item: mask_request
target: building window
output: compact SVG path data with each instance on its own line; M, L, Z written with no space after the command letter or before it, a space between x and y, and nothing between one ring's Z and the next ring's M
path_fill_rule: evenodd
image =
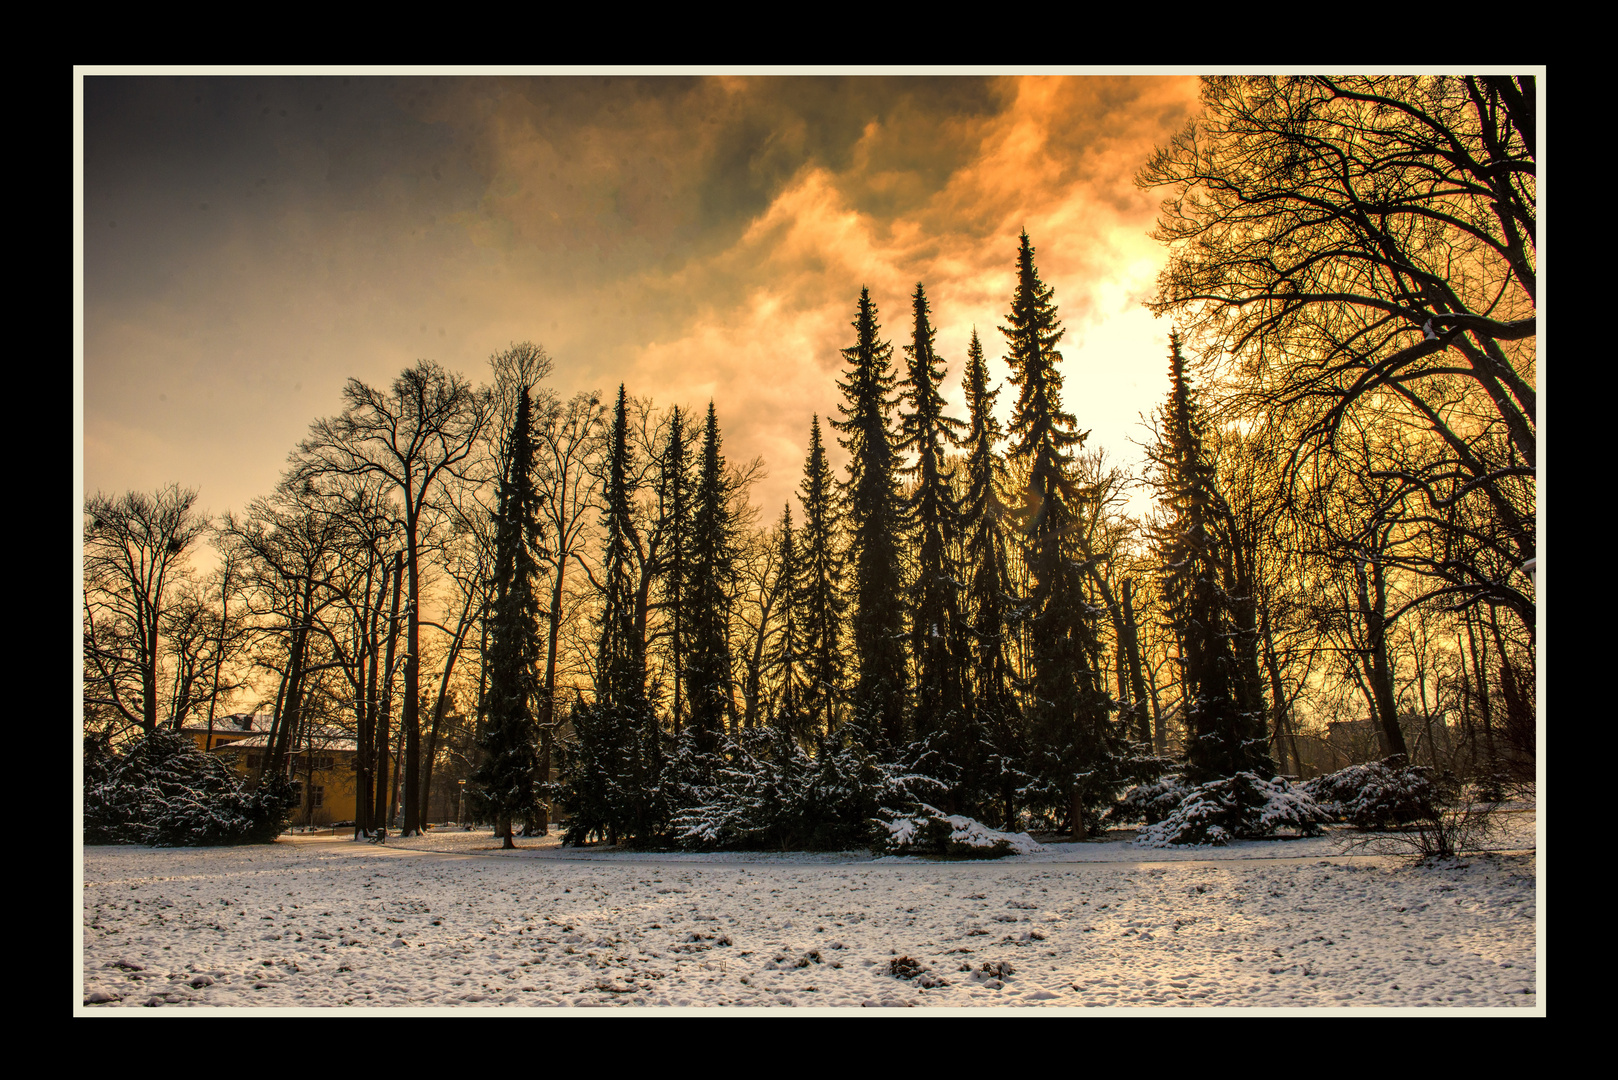
M311 804L312 808L321 808L323 801L323 786L316 785L312 787L312 800Z

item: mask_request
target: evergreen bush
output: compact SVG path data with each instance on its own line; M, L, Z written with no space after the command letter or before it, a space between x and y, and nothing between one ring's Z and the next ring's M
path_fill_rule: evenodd
M1179 774L1171 774L1150 782L1137 784L1131 787L1106 815L1105 822L1115 824L1129 824L1143 822L1148 825L1155 825L1169 816L1191 790Z
M1432 818L1436 808L1444 799L1429 767L1407 765L1401 756L1350 767L1307 782L1301 786L1323 809L1358 828L1366 830L1394 827Z
M1172 813L1158 823L1142 830L1135 843L1140 846L1225 845L1232 840L1262 838L1285 828L1301 835L1314 835L1332 818L1305 792L1279 777L1266 781L1247 771L1231 777L1208 782L1189 791Z
M909 814L894 817L883 823L886 834L886 850L891 854L929 854L949 858L997 858L1017 854L1030 854L1045 850L1025 833L1011 833L996 831L971 818L947 814L922 802Z
M616 845L621 840L641 846L656 846L666 837L671 809L664 758L665 739L644 697L622 703L576 700L571 715L573 735L558 747L562 800L570 811L569 825L562 838L564 845L583 845L594 836Z
M249 791L224 762L200 751L189 737L161 728L133 744L126 753L87 761L84 797L84 841L88 844L141 844L153 846L192 846L272 842L285 828L296 800L291 784L279 773Z
M912 744L892 762L866 748L865 730L851 721L832 737L819 737L813 756L783 729L745 731L739 741L728 744L729 762L717 771L717 783L674 817L674 844L690 850L842 850L874 844L873 830L880 819L944 790L944 784L931 775L934 755L925 744Z

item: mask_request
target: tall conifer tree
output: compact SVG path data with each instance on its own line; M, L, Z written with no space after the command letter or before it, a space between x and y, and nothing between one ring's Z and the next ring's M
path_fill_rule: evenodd
M573 711L574 740L564 756L563 771L574 815L563 842L578 844L597 832L616 844L621 836L651 843L665 828L669 810L662 792L664 752L662 733L646 695L644 641L636 630L635 526L630 512L634 493L633 467L628 439L627 391L621 384L609 437L609 458L603 493L605 499L602 604L594 702L577 701Z
M719 748L727 716L734 712L731 661L728 633L731 595L735 566L736 528L729 505L731 492L720 447L721 443L714 405L710 402L705 429L700 471L695 493L689 579L685 590L691 616L686 682L690 700L690 726L699 753L712 754Z
M627 394L621 384L609 438L608 474L603 494L606 501L603 600L598 658L597 702L637 706L644 700L645 668L644 643L635 631L635 578L634 565L635 527L631 512L635 492L628 440Z
M804 705L812 723L829 735L837 729L837 701L843 685L844 608L842 554L839 545L841 518L835 481L829 468L817 415L812 420L810 445L799 495L804 515L800 583L792 604L799 615L803 638L803 674L806 686Z
M891 345L881 339L877 308L863 287L854 322L856 344L841 351L850 368L838 384L847 401L840 409L845 419L832 424L847 436L839 441L851 454L846 492L850 533L849 556L854 576L854 608L850 637L860 667L854 697L854 712L892 747L904 742L904 708L906 688L902 550L906 528L905 502L898 481L898 459L889 425L895 400Z
M1019 391L1012 422L1013 451L1028 462L1024 531L1035 581L1030 607L1033 660L1030 726L1032 765L1053 808L1065 810L1074 838L1086 836L1095 807L1111 800L1115 753L1107 716L1112 703L1105 689L1104 662L1071 533L1077 521L1073 504L1084 496L1069 474L1072 449L1082 445L1087 433L1077 431L1074 416L1062 410L1059 342L1064 334L1053 301L1054 289L1041 281L1033 262L1033 249L1025 230L1020 237L1016 285L1007 326L1001 328L1008 340L1007 362Z
M766 666L776 679L779 691L772 708L772 722L800 739L809 737L805 704L814 690L805 682L804 648L799 599L802 592L803 572L790 507L786 505L778 531L776 592L781 596L781 623L770 643Z
M935 354L929 305L920 282L912 299L912 343L906 346L907 376L900 384L907 411L901 411L902 449L916 455L915 463L904 472L916 478L908 506L917 556L909 649L915 664L915 700L912 725L918 738L943 733L947 726L960 724L964 708L967 629L961 610L958 574L951 555L959 534L960 509L950 490L950 471L945 468L945 456L962 423L944 414L945 403L938 389L945 375L943 360Z
M1256 635L1244 628L1235 608L1242 600L1232 592L1238 586L1229 509L1218 489L1215 461L1207 450L1206 429L1176 333L1170 335L1170 395L1164 408L1161 438L1151 457L1157 470L1160 496L1172 520L1157 539L1165 602L1181 640L1186 692L1186 754L1188 779L1199 783L1250 771L1267 777L1274 768L1267 749L1266 729L1259 692L1247 688L1256 682ZM1244 666L1255 674L1244 678Z
M487 681L484 702L485 720L479 743L484 759L472 778L493 815L504 848L514 848L512 820L537 808L535 784L540 763L536 712L539 689L540 606L537 556L540 547L530 386L523 386L511 435L509 469L499 492L492 608L488 626Z
M1006 650L1015 603L1008 570L1004 523L1007 508L1000 494L999 461L995 451L1002 430L992 411L999 389L989 390L987 368L978 333L973 329L963 386L971 424L964 443L967 453L967 489L963 507L968 573L968 605L971 612L971 669L969 718L951 755L962 770L962 783L972 801L995 801L1002 826L1010 828L1016 819L1016 791L1026 782L1020 708L1012 688L1013 672Z
M693 531L693 494L688 461L688 438L684 413L677 405L671 411L660 479L660 502L665 524L664 554L662 558L661 599L665 620L672 695L671 715L673 730L679 732L688 709L685 691L685 669L690 631L690 605L687 599Z

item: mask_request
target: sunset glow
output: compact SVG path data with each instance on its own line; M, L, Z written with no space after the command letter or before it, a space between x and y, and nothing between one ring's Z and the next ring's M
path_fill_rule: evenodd
M944 391L958 411L965 346L975 326L999 381L1018 232L1027 228L1067 329L1063 367L1071 411L1115 461L1138 461L1139 418L1163 398L1166 326L1142 309L1165 253L1149 236L1158 196L1135 189L1134 171L1196 112L1198 83L1190 76L933 77L625 76L609 73L541 78L305 75L228 76L90 75L83 80L83 481L85 492L195 485L200 507L219 514L268 493L312 419L337 412L348 377L381 385L421 357L486 383L488 355L518 340L541 342L557 362L550 386L559 394L617 387L661 405L716 406L732 461L762 457L768 471L752 498L772 518L797 488L812 414L835 415L842 360L860 287L869 286L889 341L903 345L909 293L924 282L949 373Z

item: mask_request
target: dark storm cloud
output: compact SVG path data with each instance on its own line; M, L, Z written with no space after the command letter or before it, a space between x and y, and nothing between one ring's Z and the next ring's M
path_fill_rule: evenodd
M1087 78L622 76L450 77L88 77L84 80L86 462L91 488L203 482L205 501L238 506L272 486L285 455L315 417L334 411L348 376L381 385L422 356L483 380L487 355L514 340L541 340L557 359L557 390L608 389L626 380L632 393L701 408L714 396L734 457L767 456L773 476L760 501L777 506L795 484L811 412L835 414L840 356L860 286L868 284L898 345L916 281L925 281L954 385L972 325L996 359L1018 229L1029 228L1067 324L1074 363L1100 324L1134 310L1152 275L1151 198L1133 189L1133 173L1150 149L1182 125L1196 96L1183 80Z

